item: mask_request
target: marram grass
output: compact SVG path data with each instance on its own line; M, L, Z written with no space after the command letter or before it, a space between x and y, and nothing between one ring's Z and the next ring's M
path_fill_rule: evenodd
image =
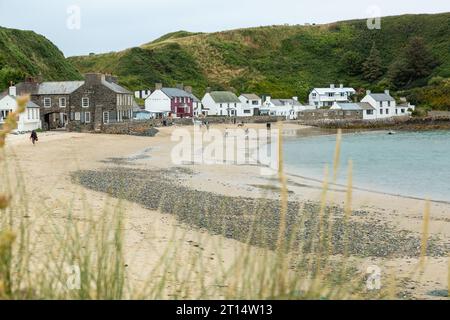
M157 263L149 271L144 281L133 281L127 267L125 244L127 237L127 213L121 200L108 199L102 212L95 212L82 191L82 212L76 214L73 209L75 200L68 200L62 204L65 223L57 223L52 216L52 209L43 205L31 205L18 164L1 161L0 208L0 299L105 299L109 300L132 299L388 299L397 297L395 278L379 292L368 292L366 288L365 275L357 270L346 249L341 256L333 255L330 236L325 221L334 218L325 214L329 198L329 181L335 182L339 165L340 143L341 136L339 133L332 172L326 167L319 212L305 213L296 218L290 238L285 238L288 198L287 182L281 160L278 175L280 186L280 221L275 251L249 245L250 240L256 236L264 243L268 241L268 235L262 232L258 219L254 219L248 237L248 242L237 243L232 261L213 266L200 250L182 251L182 244L187 241L186 231L174 227L167 246L162 251ZM344 211L344 223L346 227L352 215L352 162L348 166L348 181ZM320 215L316 223L307 227L315 229L311 233L311 250L305 250L304 244L293 241L306 235L306 221L311 214ZM425 256L428 233L429 205L425 210L421 265ZM227 259L222 253L224 246L220 238L212 244L218 262ZM4 146L6 135L14 129L16 114L10 118L0 134ZM218 203L208 212L227 210L223 204ZM196 241L206 246L206 237L199 232ZM344 244L347 249L348 233L344 227ZM0 148L0 159L5 159L5 149ZM183 206L182 199L174 199L176 206ZM34 222L40 218L46 222L43 226ZM216 268L213 276L205 274L212 268ZM281 146L278 159L284 159ZM177 257L182 254L187 258L180 261Z

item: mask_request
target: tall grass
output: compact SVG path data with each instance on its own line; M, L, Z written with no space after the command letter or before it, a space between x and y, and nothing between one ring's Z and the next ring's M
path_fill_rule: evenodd
M65 223L52 217L52 209L42 204L30 204L18 165L2 161L2 168L0 196L0 299L211 299L341 299L396 298L396 290L384 290L374 293L366 291L364 272L358 272L348 253L348 234L346 226L343 234L345 249L342 255L332 255L332 229L325 226L332 224L333 215L328 214L330 172L326 167L318 213L310 213L301 211L292 227L294 231L287 237L288 188L283 166L282 136L280 138L278 179L281 186L280 199L279 226L275 250L250 245L250 241L255 235L265 244L270 236L260 232L259 219L254 219L246 242L236 243L233 255L223 256L224 245L221 236L214 240L203 233L198 233L195 240L204 246L209 245L217 255L212 262L203 252L192 247L185 253L183 244L188 240L185 229L174 227L167 246L142 281L131 280L124 248L127 236L126 210L122 200L108 200L102 212L96 212L90 207L88 197L82 196L83 209L81 214L75 213L73 203L69 200L63 203ZM344 225L348 225L352 212L352 162L348 166L348 181L344 213ZM305 243L298 243L297 239L303 239L307 231L306 222L314 214L318 215L317 222L307 228L313 228L310 239L304 240L311 243L310 249L306 250ZM340 135L339 133L331 178L333 184L336 180L340 157ZM4 128L0 136L4 138L14 127L15 114L9 120L9 127ZM425 221L422 254L425 258L428 225ZM223 213L226 208L219 203L212 209ZM183 206L182 199L171 199ZM425 212L426 222L429 215L429 207ZM0 154L5 159L6 154L3 148ZM30 216L36 217L31 222Z

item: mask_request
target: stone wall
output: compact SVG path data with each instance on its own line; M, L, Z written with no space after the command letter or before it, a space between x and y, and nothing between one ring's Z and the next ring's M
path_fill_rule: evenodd
M115 123L103 124L100 132L108 134L146 134L146 132L152 128L163 127L163 119L151 119L149 120L131 121L119 123ZM264 116L244 117L233 118L227 117L217 117L207 117L201 121L207 121L211 124L232 124L234 123L233 119L236 119L236 123L262 123L284 121L285 117ZM85 125L78 122L72 122L67 126L67 130L71 131L84 132L93 131L93 124ZM182 119L178 119L168 120L169 125L175 125L184 126L193 125L193 120L190 118L184 118Z
M363 110L353 110L345 111L341 110L325 109L317 109L315 110L308 110L302 111L298 113L298 120L305 121L321 121L332 120L330 121L337 120L363 120Z
M450 130L450 117L443 117L437 118L427 117L423 118L407 117L393 117L391 118L372 120L332 120L300 121L297 123L301 124L330 129L339 129L337 128L346 129L381 130L387 129L392 130Z
M428 114L429 117L434 118L450 118L450 111L429 111Z

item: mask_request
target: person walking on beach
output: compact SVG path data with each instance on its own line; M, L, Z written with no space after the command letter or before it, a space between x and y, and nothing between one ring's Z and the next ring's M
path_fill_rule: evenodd
M30 139L32 142L34 146L35 144L38 140L38 138L37 134L35 130L34 130L31 132Z

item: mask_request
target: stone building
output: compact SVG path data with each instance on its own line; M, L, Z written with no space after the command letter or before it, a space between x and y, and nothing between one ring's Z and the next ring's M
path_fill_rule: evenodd
M40 106L40 112L43 128L48 130L50 129L63 128L85 130L100 130L103 124L127 121L133 119L133 93L117 84L117 77L94 73L85 74L85 81L42 82L38 79L29 77L23 82L16 85L18 95L30 94L32 101Z

